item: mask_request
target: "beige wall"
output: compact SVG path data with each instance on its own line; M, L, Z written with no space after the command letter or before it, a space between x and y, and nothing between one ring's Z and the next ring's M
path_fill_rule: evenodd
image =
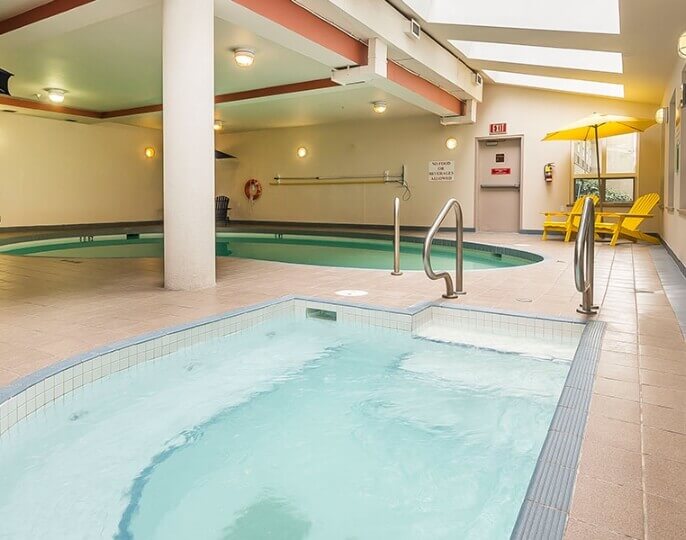
M508 122L508 135L524 134L522 229L541 229L541 211L561 209L570 199L570 142L541 142L546 132L594 112L653 117L656 106L501 86L487 86L476 125L442 127L436 117L424 116L393 120L380 117L358 122L220 135L217 147L236 155L239 159L220 163L217 169L217 192L232 196L233 219L384 224L391 223L391 199L401 191L389 186L317 186L291 187L269 186L273 176L352 175L398 171L403 163L407 165L413 196L402 208L404 225L428 226L447 198L454 196L462 203L467 227L474 227L475 172L475 137L487 137L489 123ZM639 192L644 193L659 190L660 164L660 133L658 128L653 128L641 138ZM456 180L451 183L430 183L427 179L428 161L439 159L456 161ZM243 194L243 183L250 178L258 178L263 186L263 196L251 206ZM543 177L543 167L548 161L557 163L553 184L545 184ZM444 142L449 135L458 138L458 148L452 152L445 147ZM301 145L307 147L310 154L304 159L296 158L295 150ZM654 231L659 227L659 217L650 226Z
M161 131L113 124L83 124L16 114L0 113L0 227L153 220L162 219L162 161L160 156L152 160L144 158L144 148L149 145L161 150Z
M679 175L675 175L674 198L674 209L664 208L663 213L663 228L662 235L664 240L675 253L682 263L686 264L686 195L680 193L680 180ZM682 72L686 64L684 60L676 62L670 82L665 91L662 105L668 107L674 90L679 97L679 89L682 79ZM666 201L668 156L667 123L664 127L664 154L663 158L664 170L664 193L663 197ZM686 161L684 157L684 146L686 137L682 136L686 131L686 119L682 118L681 161L680 176L686 175Z

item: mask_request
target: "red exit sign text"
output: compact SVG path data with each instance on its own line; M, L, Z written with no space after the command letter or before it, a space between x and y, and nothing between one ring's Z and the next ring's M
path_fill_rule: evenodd
M494 123L489 125L489 131L490 135L506 134L507 132L507 123Z

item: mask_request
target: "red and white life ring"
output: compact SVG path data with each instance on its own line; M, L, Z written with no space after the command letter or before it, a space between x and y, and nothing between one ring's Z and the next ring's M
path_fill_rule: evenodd
M249 200L253 201L258 199L261 195L262 191L262 187L259 181L255 179L250 179L245 183L244 190L245 195Z

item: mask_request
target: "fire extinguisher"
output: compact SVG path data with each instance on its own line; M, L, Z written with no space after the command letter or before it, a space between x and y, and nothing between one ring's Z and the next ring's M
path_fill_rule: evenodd
M554 163L546 163L544 167L544 177L546 182L552 182L553 178L553 175Z

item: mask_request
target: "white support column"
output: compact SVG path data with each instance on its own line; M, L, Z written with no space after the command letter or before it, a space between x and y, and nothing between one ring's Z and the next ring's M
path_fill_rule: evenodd
M190 290L215 286L215 237L214 204L215 176L213 119L214 115L214 0L163 0L163 98L164 182L164 276L166 289Z

